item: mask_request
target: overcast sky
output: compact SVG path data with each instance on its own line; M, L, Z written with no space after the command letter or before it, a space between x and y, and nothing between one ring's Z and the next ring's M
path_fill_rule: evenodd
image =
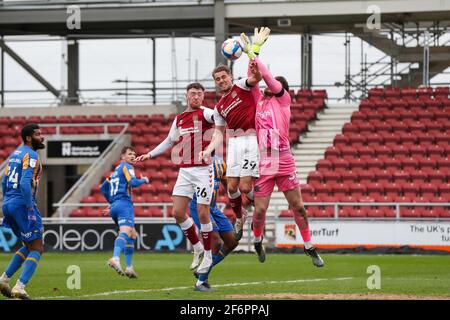
M130 80L147 81L152 80L152 41L148 39L132 39L128 40L85 40L80 42L80 89L109 88L116 88L123 91L124 84L114 84L113 80L126 78ZM172 89L172 80L194 80L196 76L207 85L212 85L210 81L210 73L214 66L215 51L213 39L195 39L179 38L174 41L170 39L156 39L156 76L158 81L165 81L163 85ZM66 70L63 58L65 51L65 41L29 41L25 42L8 42L11 47L54 86L59 89L66 88ZM340 34L313 36L313 85L325 86L344 81L345 71L345 57L344 36ZM284 75L289 81L292 87L298 87L300 83L300 35L272 35L262 50L261 57L269 66L275 75ZM6 54L5 57L5 90L40 90L44 88ZM7 104L48 104L55 100L50 93L11 93L6 95ZM104 97L105 103L125 101L124 97L115 96L113 92L82 92L83 101L98 102ZM351 69L354 74L361 69L361 40L352 37L351 48ZM248 59L244 55L235 62L234 77L245 76ZM364 42L364 51L369 62L382 57L383 53ZM324 87L328 92L330 97L342 97L343 89ZM449 74L435 77L433 82L450 82ZM133 96L134 101L151 101L147 96ZM160 102L172 100L170 89ZM130 87L145 87L145 84L130 84ZM183 90L179 90L178 95L182 98ZM140 91L148 95L150 91ZM173 60L176 55L176 66ZM186 86L181 81L180 86Z

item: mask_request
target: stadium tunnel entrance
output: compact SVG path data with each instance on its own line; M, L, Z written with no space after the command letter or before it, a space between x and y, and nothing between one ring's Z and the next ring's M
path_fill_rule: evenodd
M89 167L89 165L76 165L72 164L62 165L44 165L44 170L39 185L38 193L37 197L38 207L41 213L42 217L50 217L58 210L52 205L63 198L63 197L78 180Z

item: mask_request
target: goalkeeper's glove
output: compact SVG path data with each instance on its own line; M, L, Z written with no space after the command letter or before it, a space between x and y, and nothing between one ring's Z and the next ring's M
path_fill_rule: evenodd
M256 56L253 51L252 46L250 40L246 34L242 32L240 37L241 39L241 45L244 52L246 53L250 60L253 60Z
M261 28L258 32L258 28L255 28L254 31L253 41L252 50L254 54L258 55L262 46L266 41L268 38L270 33L270 29L267 27L261 27Z

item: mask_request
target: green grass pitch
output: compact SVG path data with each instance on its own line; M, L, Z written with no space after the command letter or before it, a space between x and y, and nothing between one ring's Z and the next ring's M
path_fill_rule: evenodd
M302 254L268 254L266 262L261 265L254 254L231 254L211 273L209 282L217 290L211 293L197 292L193 291L195 280L189 270L192 254L176 253L136 253L133 262L140 279L129 279L118 275L105 265L110 253L45 253L36 273L26 288L33 299L202 299L270 299L274 298L289 299L321 298L358 299L387 298L399 295L411 298L450 298L450 256L428 255L351 255L323 254L325 268L317 268L312 265L310 258ZM371 265L378 265L381 271L381 288L370 290L366 287L369 275L366 269ZM67 269L71 264L79 266L81 273L80 281L81 289L67 289L68 276ZM0 259L0 272L4 271L13 254L1 254ZM17 273L11 284L18 278Z

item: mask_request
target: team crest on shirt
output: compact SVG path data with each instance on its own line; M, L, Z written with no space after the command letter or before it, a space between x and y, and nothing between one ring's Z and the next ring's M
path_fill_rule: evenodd
M231 97L234 98L238 95L237 94L234 90L231 94Z
M183 124L183 120L181 119L179 123L181 126Z
M35 168L36 166L37 160L35 159L30 159L29 164L31 168Z

